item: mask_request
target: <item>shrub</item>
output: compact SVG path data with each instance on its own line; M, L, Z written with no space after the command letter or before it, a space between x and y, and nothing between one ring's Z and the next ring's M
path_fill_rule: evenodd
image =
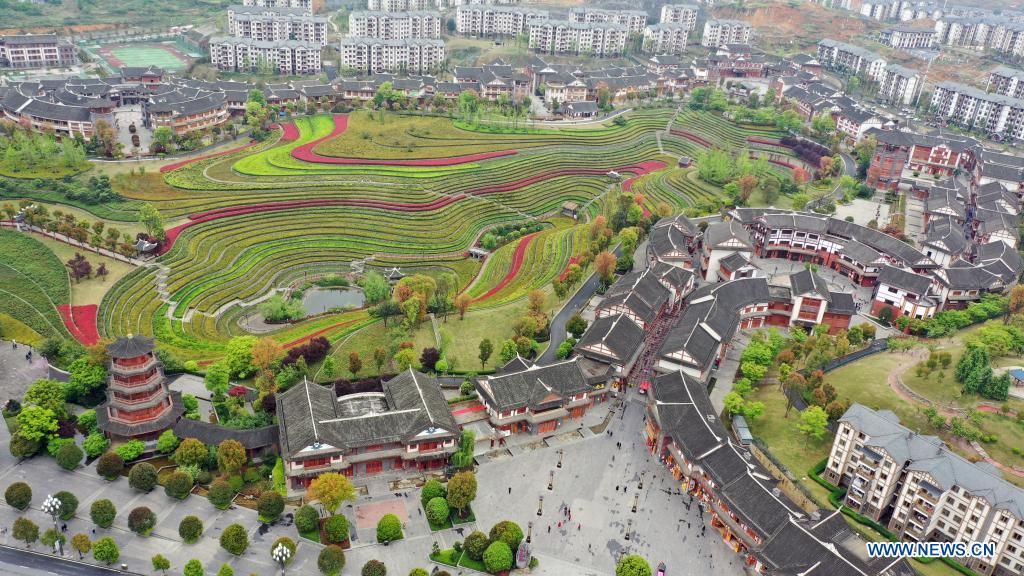
M383 562L376 560L371 560L365 563L360 573L363 576L386 576L387 572L386 567Z
M193 465L202 467L206 463L209 453L207 446L200 441L194 438L186 438L179 444L174 453L174 461L180 465L184 466Z
M210 486L208 497L209 501L217 508L222 510L227 508L230 504L236 492L223 480L217 478Z
M297 530L301 533L307 533L317 529L319 520L319 515L313 507L308 505L303 505L298 509L294 515L294 522Z
M202 536L204 529L203 522L196 516L190 515L185 517L179 522L178 533L184 542L191 544L196 542Z
M336 515L328 518L324 524L324 530L326 534L328 543L342 543L349 539L349 528L347 518L343 515Z
M12 528L12 536L17 540L22 541L29 545L39 539L39 529L37 525L26 517L19 517L14 522Z
M131 487L143 492L148 492L152 490L157 482L157 470L153 465L147 462L142 462L135 465L130 469L129 476L129 483Z
M112 524L116 516L116 509L109 499L101 499L93 502L90 508L90 518L96 525L102 528L109 528Z
M9 445L9 449L12 455L18 458L29 458L35 455L41 447L41 441L37 439L29 439L19 433L13 434Z
M421 491L421 502L424 507L426 506L428 502L437 497L445 498L447 494L446 490L443 484L436 480L432 479L425 483Z
M108 481L113 481L123 472L124 466L124 461L121 456L114 452L107 452L97 460L96 468L97 473Z
M122 459L125 462L134 460L141 456L145 450L145 444L139 440L131 440L126 443L116 448L115 451Z
M110 443L108 439L104 436L102 432L94 431L89 434L83 441L83 447L86 453L90 457L96 457L104 453L109 447Z
M70 444L74 444L74 440L70 438L55 437L48 440L46 446L47 453L52 457L56 457L58 450L64 446Z
M326 576L337 576L343 569L345 565L345 555L343 550L340 546L330 545L321 549L318 558L317 564L320 571Z
M290 551L290 554L285 562L286 567L295 559L296 546L295 542L289 537L281 537L274 541L270 548L271 555L279 546L283 546Z
M234 576L234 570L229 564L225 563L220 568L216 574L216 576Z
M220 537L220 543L221 547L230 553L237 556L243 554L249 545L248 535L245 529L239 524L232 524L225 528Z
M518 548L519 544L523 538L523 533L519 525L511 521L506 520L498 523L493 526L489 533L489 539L492 541L500 540L508 544L509 548L514 550Z
M76 420L76 426L83 434L88 435L96 431L97 431L97 422L95 410L90 409L84 411L80 414L78 416Z
M283 497L277 492L272 490L268 490L263 492L260 496L258 504L258 511L261 521L268 522L273 522L279 517L284 510L285 503Z
M168 429L160 435L157 441L157 448L161 453L168 454L173 453L180 443L180 439L174 434L173 430Z
M200 470L195 479L196 483L204 486L208 485L212 482L213 478L212 474L208 471L204 470Z
M27 509L32 499L32 491L29 485L24 482L14 482L5 490L5 500L7 504L20 511Z
M410 571L409 576L430 576L429 572L422 568L415 568Z
M176 499L181 500L185 499L190 493L193 487L193 479L188 473L180 471L175 471L167 478L165 486L165 493L169 496Z
M59 491L53 495L60 503L60 509L58 515L61 520L67 521L74 517L78 507L79 501L73 493L66 491Z
M109 565L118 560L120 556L118 546L112 537L103 537L93 543L92 548L94 559Z
M233 475L228 477L228 483L232 490L237 493L244 487L244 481L241 476L237 475Z
M378 521L376 530L378 542L390 542L402 539L402 527L401 522L397 516L393 514L386 514Z
M651 576L652 571L647 561L643 558L637 555L627 555L620 559L615 572L616 576Z
M73 470L78 467L84 455L83 451L73 442L62 446L58 449L56 456L56 460L59 465L66 470Z
M198 559L190 559L185 565L183 571L184 576L204 576L205 572L201 563Z
M513 558L512 551L508 544L500 540L491 543L484 552L483 557L484 565L488 572L493 574L511 569Z
M484 553L490 543L488 536L480 531L474 531L465 538L464 545L464 549L467 556L473 560L481 561Z
M432 499L427 503L426 510L426 515L429 521L436 525L444 524L448 519L450 512L447 502L443 497L437 497Z
M152 530L156 523L156 516L148 507L140 506L131 510L128 517L128 526L131 531L141 535L148 535Z

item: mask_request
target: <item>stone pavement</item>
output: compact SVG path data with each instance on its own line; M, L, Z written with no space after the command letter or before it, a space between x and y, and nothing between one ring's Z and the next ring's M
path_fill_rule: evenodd
M0 404L11 398L21 399L30 384L36 380L47 377L47 361L39 355L37 351L33 351L33 356L30 363L25 356L31 348L24 344L17 344L16 350L10 340L0 340Z

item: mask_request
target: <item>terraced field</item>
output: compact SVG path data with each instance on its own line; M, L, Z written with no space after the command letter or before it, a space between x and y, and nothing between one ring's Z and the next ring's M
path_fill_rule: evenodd
M6 314L17 320L42 337L65 339L70 334L58 312L58 307L68 308L70 304L70 281L63 263L43 244L26 234L5 228L0 228L0 314Z
M585 228L566 218L551 218L570 199L583 206L582 219L607 211L612 194L621 187L645 194L648 210L665 201L676 210L716 196L720 192L689 179L686 170L664 168L675 164L676 158L660 155L656 133L669 127L674 108L635 110L622 126L611 123L584 128L528 129L498 133L472 129L445 118L386 114L383 122L366 112L295 118L265 142L169 166L165 174L119 175L114 184L129 204L145 201L157 207L169 223L168 242L157 260L126 275L104 297L96 319L101 337L130 333L151 335L185 359L212 360L222 354L226 339L241 333L256 304L275 290L315 271L347 272L352 261L365 261L368 266L399 267L405 272L453 270L475 301L473 310L500 307L523 299L530 290L545 287L585 245ZM306 320L269 333L284 344L293 345L318 333L337 341L375 322L364 310ZM514 241L496 251L482 268L465 253L489 227L546 218L552 225L533 236ZM664 137L665 152L697 154L683 139ZM738 138L736 130L722 132L723 146ZM607 176L616 170L624 180Z

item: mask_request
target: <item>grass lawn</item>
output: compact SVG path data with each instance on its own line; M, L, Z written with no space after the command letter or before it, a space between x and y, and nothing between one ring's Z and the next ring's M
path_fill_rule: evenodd
M430 559L436 562L450 566L458 566L458 562L460 558L460 554L453 549L446 549L436 554L432 553L429 556Z
M34 234L33 238L38 240L50 249L64 263L74 257L75 253L81 253L92 264L94 273L100 263L104 263L109 273L105 279L94 277L71 283L71 294L72 304L76 306L91 304L99 304L107 290L120 279L134 269L134 266L112 258L39 235Z
M849 364L826 375L825 381L833 385L836 389L840 398L846 398L874 409L888 409L896 413L903 425L912 429L927 430L929 427L920 407L911 404L896 396L888 386L887 375L902 363L911 361L910 355L900 352L883 352Z
M465 517L460 517L457 511L453 511L450 516L450 521L455 525L465 524L476 521L475 515L471 508L468 509Z
M427 519L430 530L435 532L441 530L447 529L452 527L452 522L451 517L447 518L442 524L436 524L429 519L429 516ZM423 515L426 517L426 514Z
M320 541L320 533L319 529L315 529L307 532L299 532L299 536L308 540L319 543Z
M0 313L0 332L6 340L14 340L32 345L36 345L43 340L43 337L29 327L13 317L5 313Z
M485 566L483 562L481 561L474 560L467 555L463 554L459 562L459 566L460 566L486 573L487 571Z

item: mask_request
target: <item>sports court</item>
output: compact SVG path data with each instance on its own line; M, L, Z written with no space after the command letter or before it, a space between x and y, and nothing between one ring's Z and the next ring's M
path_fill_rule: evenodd
M97 55L104 60L113 71L123 67L136 67L157 66L169 71L178 71L186 68L191 59L173 44L124 44L120 45L104 45L96 48Z

